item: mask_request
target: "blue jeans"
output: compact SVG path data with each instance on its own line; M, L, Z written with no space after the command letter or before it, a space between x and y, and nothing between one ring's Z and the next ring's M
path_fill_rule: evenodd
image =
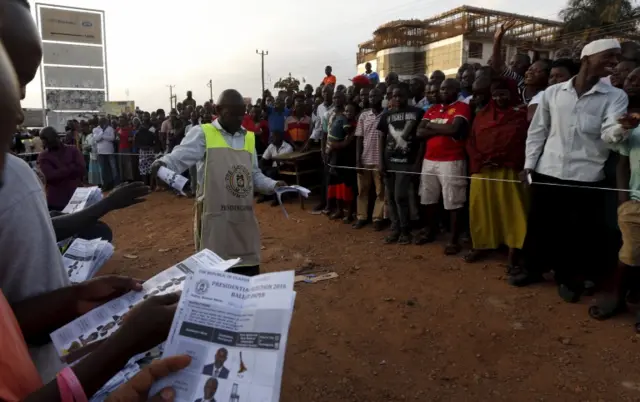
M116 156L112 154L101 154L97 156L101 168L101 172L103 185L103 189L107 191L120 184Z

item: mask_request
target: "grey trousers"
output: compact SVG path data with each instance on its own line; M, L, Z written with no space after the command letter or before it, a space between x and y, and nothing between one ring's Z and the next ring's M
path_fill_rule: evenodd
M404 173L389 173L385 179L386 187L386 196L391 223L391 227L393 231L410 232L411 213L410 208L410 190L411 180L413 175Z

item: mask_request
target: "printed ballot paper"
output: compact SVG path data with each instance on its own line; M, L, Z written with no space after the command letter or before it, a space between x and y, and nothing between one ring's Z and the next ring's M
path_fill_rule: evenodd
M182 191L188 180L188 179L181 175L163 166L162 165L159 169L157 174L160 179L169 185L169 186L183 194L183 191Z
M232 401L253 402L275 402L279 400L286 345L295 297L293 289L294 272L279 272L250 277L200 268L187 278L162 357L184 354L192 356L191 364L185 369L158 381L151 390L150 396L170 385L176 390L176 402Z
M92 278L107 260L113 255L114 247L107 241L100 239L88 240L77 238L71 244L63 254L63 262L68 275L72 283L80 283Z
M81 210L94 204L102 199L102 192L100 188L96 186L92 187L80 187L76 189L72 197L68 203L65 207L62 212L68 214L76 212Z
M282 194L289 192L293 192L297 193L306 198L308 197L311 191L304 187L297 185L293 185L289 186L276 187L275 190L276 196L286 218L290 217L289 216L282 202Z
M184 281L187 277L198 269L218 270L223 271L238 263L240 259L224 260L210 250L205 249L151 278L143 284L143 290L139 292L132 291L97 308L58 329L50 334L53 343L60 356L69 364L82 356L80 349L105 339L118 329L121 324L124 315L137 304L148 297L169 293L181 290Z

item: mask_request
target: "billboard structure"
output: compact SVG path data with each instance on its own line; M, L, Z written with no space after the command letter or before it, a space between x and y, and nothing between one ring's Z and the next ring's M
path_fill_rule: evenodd
M106 54L105 11L36 3L36 21L43 41L43 60L40 70L43 108L48 111L46 118L48 124L63 132L66 120L74 119L83 119L102 112L104 103L109 100L108 85L108 76Z

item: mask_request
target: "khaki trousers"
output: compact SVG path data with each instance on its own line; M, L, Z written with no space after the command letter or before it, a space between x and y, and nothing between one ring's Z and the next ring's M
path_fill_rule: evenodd
M373 170L363 170L358 172L358 187L357 210L357 220L367 220L370 189L373 185L375 188L376 198L372 218L373 222L380 221L384 218L385 195L384 184L376 165L364 165L364 169L375 169Z

